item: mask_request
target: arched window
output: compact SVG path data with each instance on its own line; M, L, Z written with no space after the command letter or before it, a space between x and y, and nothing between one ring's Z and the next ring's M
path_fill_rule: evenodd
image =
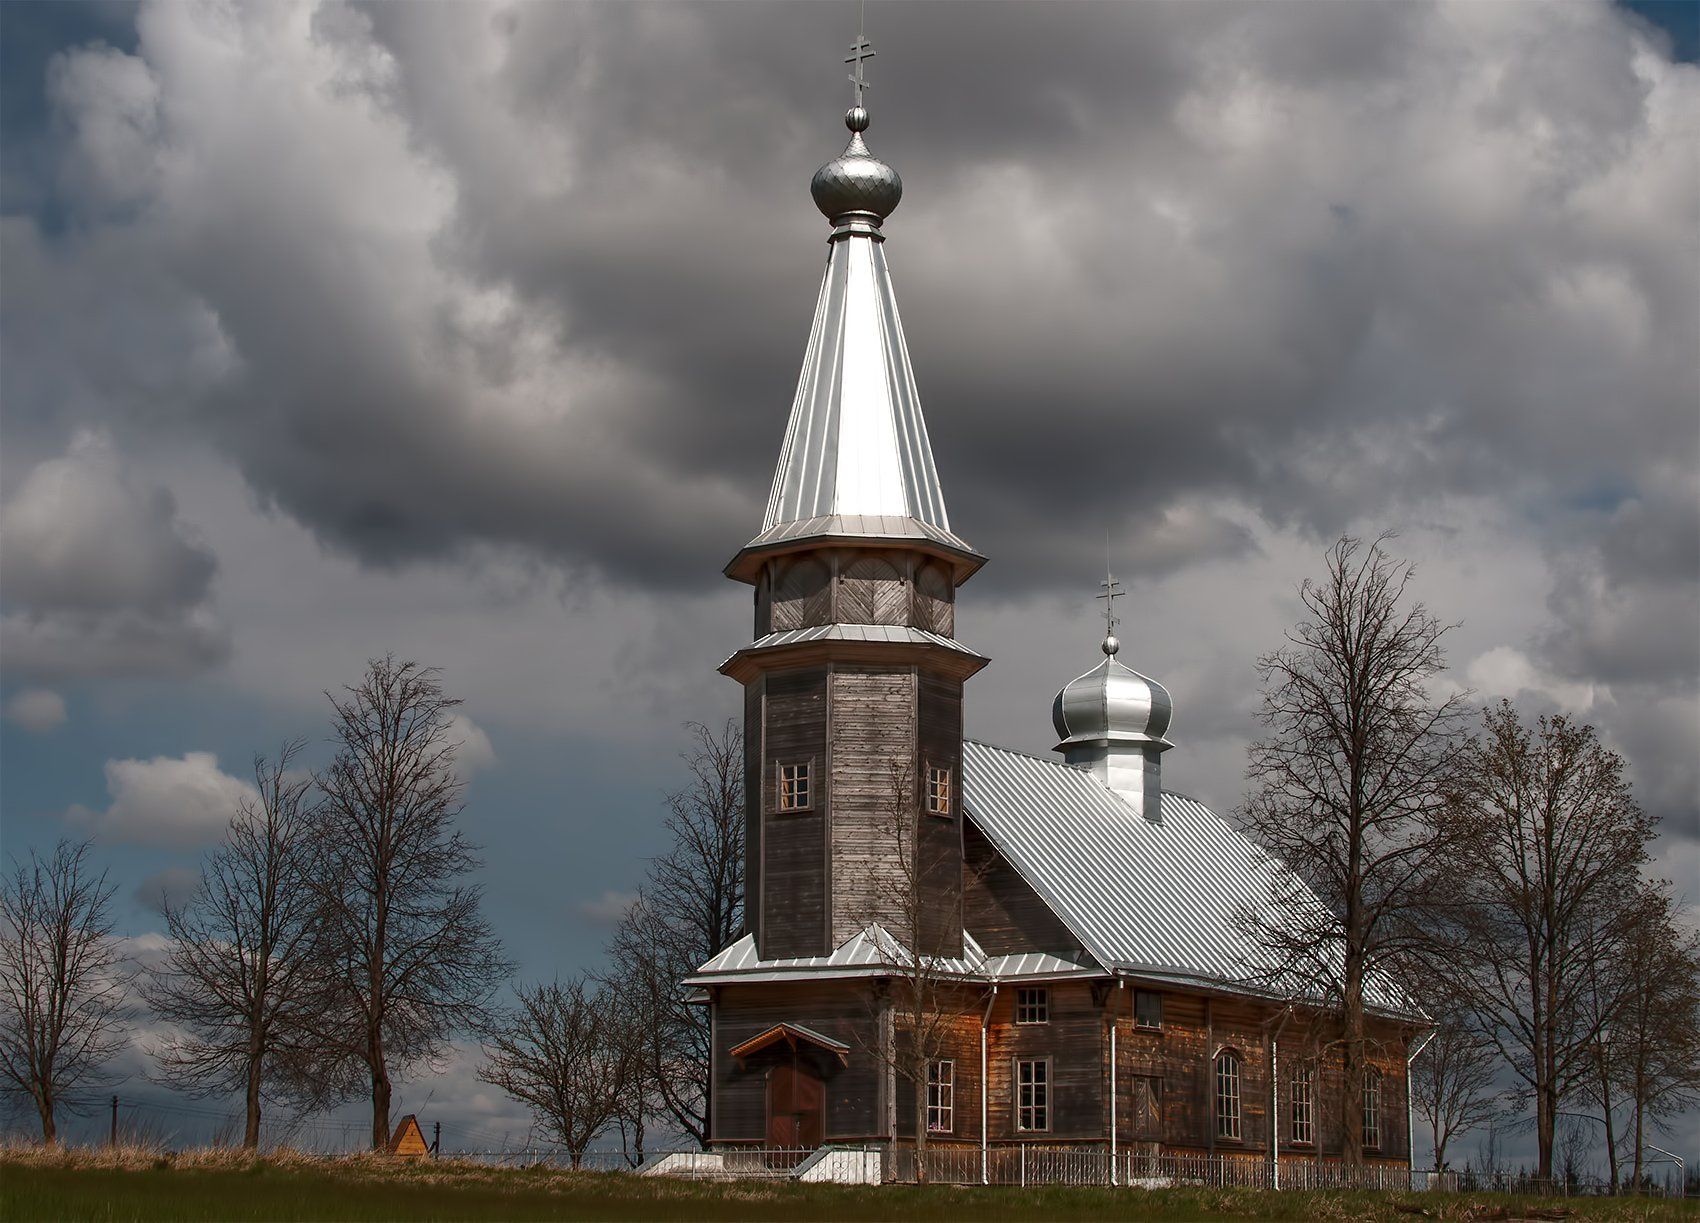
M1216 1132L1218 1138L1239 1140L1242 1136L1241 1081L1241 1058L1235 1050L1225 1049L1217 1054L1215 1076L1215 1098Z
M1379 1148L1381 1144L1380 1121L1382 1085L1382 1076L1379 1070L1371 1068L1366 1070L1363 1082L1362 1105L1362 1143L1367 1148Z
M1314 1067L1308 1063L1300 1063L1292 1068L1289 1082L1290 1112L1290 1140L1295 1143L1314 1143Z

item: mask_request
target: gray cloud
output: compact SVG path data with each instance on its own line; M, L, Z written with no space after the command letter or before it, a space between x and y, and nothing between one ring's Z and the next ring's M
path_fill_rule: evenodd
M211 589L218 562L177 516L175 501L168 489L144 486L131 476L107 435L81 431L64 455L38 464L0 509L0 567L4 612L0 632L9 666L26 675L179 674L219 662L228 650L228 635L212 606Z
M66 721L67 713L65 701L58 693L48 689L25 689L14 694L5 701L4 712L6 720L32 733L42 734L55 729Z
M1079 572L1100 549L1078 520L1106 522L1157 568L1244 547L1244 536L1220 521L1173 554L1147 536L1212 493L1324 535L1363 515L1451 490L1514 489L1540 507L1608 486L1636 491L1651 453L1691 441L1695 302L1678 250L1695 211L1694 173L1677 148L1696 73L1664 61L1610 8L1463 13L1424 6L1001 6L980 15L971 38L945 9L884 12L872 143L905 173L910 197L890 225L892 256L952 507L974 540L1000 544L988 586L1008 592ZM69 55L52 78L64 139L59 191L87 235L52 247L60 263L111 246L151 271L164 312L204 355L185 410L234 457L260 495L371 563L463 552L478 541L520 544L570 569L648 585L701 584L752 529L788 402L824 235L803 194L809 171L835 149L834 22L821 10L724 6L319 8L309 19L253 11L219 27L195 9L146 9L137 58L106 49Z

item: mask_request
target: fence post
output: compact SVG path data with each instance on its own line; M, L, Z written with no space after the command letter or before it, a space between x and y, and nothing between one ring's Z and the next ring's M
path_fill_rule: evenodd
M110 1105L111 1109L109 1145L116 1147L117 1143L118 1113L119 1098L115 1093L111 1098Z
M1021 1187L1025 1187L1026 1181L1026 1145L1022 1144L1019 1148L1020 1160L1020 1168L1019 1183Z

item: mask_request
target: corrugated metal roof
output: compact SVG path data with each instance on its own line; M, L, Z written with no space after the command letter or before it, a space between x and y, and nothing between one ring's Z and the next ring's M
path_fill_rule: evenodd
M965 740L962 775L964 811L1101 964L1136 973L1268 992L1269 955L1240 921L1246 911L1272 912L1272 878L1284 872L1262 849L1198 801L1169 791L1161 795L1161 823L1144 819L1090 773L1028 754ZM1384 980L1372 984L1373 1003L1387 1010L1410 1010L1409 1003Z
M699 968L685 983L702 984L707 977L735 975L748 980L775 980L811 976L880 975L888 973L893 965L906 963L910 954L905 945L877 923L854 935L827 956L759 959L752 934L746 934ZM937 959L938 972L966 977L977 975L987 956L970 935L965 935L963 956Z
M764 532L784 523L833 515L911 518L948 532L949 523L883 251L883 239L869 231L833 235L797 389L764 520Z
M945 548L978 556L966 542L949 530L913 517L892 515L828 514L778 523L764 530L746 545L747 550L775 546L795 540L822 537L840 537L846 539L910 539L930 542Z
M750 650L826 641L872 642L939 646L975 658L981 657L958 641L929 631L908 626L884 625L830 624L775 632L765 635L744 648L740 653Z
M746 934L697 970L685 983L699 986L713 979L732 977L748 982L803 979L813 977L876 976L889 974L893 965L906 963L910 954L907 948L884 928L876 924L848 940L828 956L762 960L757 956L753 936ZM965 933L963 956L938 960L940 972L970 980L998 981L1103 974L1100 967L1041 952L988 957L971 935Z

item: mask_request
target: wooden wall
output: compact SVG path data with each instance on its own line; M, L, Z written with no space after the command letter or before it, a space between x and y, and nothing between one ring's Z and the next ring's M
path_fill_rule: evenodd
M1164 990L1163 1028L1155 1032L1133 1027L1133 986L1118 990L1102 979L1050 982L1050 1019L1044 1024L1015 1024L1016 985L1000 985L991 1009L986 1079L987 1135L991 1142L1107 1143L1109 1135L1109 1025L1113 1014L1117 1030L1115 1103L1119 1144L1126 1150L1144 1141L1134 1114L1134 1078L1148 1075L1162 1082L1161 1149L1174 1152L1268 1155L1270 1135L1270 1061L1262 1020L1271 1012L1257 1001ZM724 1052L781 1021L805 1025L852 1046L848 1065L826 1080L828 1140L883 1137L892 1118L898 1138L913 1138L913 1087L897 1078L888 1101L885 1070L867 1047L878 1027L870 982L852 979L835 982L805 982L719 987L715 1035L715 1138L756 1142L765 1138L766 1076L761 1064L740 1071ZM946 1056L955 1061L955 1124L950 1135L932 1135L933 1142L978 1143L980 1113L980 1024L986 996L980 988L964 988L958 996ZM1383 1071L1382 1144L1365 1159L1402 1164L1407 1154L1403 1032L1391 1025L1374 1024L1371 1060ZM1015 1131L1014 1064L1020 1058L1051 1059L1051 1126L1041 1134ZM1225 1045L1241 1053L1242 1138L1232 1142L1215 1136L1214 1056ZM1339 1160L1338 1057L1335 1052L1316 1081L1316 1119L1324 1139L1318 1157ZM1291 1020L1281 1032L1282 1086L1277 1112L1282 1124L1282 1158L1302 1158L1309 1148L1291 1146L1286 1108L1286 1067L1302 1056L1303 1031Z
M995 1140L1019 1138L1055 1142L1098 1139L1104 1136L1104 1071L1107 1030L1090 981L1065 981L1050 984L1049 1021L1042 1024L1015 1024L1016 986L1001 985L992 1006L988 1056L988 1136ZM1050 1057L1050 1129L1044 1133L1017 1133L1014 1103L1014 1064L1018 1059Z
M1069 956L1081 954L1079 942L1056 915L970 821L964 821L963 835L965 872L964 925L988 954L999 955L1038 950Z
M815 983L732 985L718 987L715 1016L713 1137L718 1141L766 1141L767 1067L759 1057L741 1069L727 1051L782 1022L801 1024L851 1046L847 1065L824 1077L826 1100L825 1139L830 1140L866 1139L884 1134L882 1074L875 1058L864 1050L878 1028L869 1001L869 982L852 981Z
M895 821L901 822L903 837L913 836L913 805L903 805L914 775L916 677L913 669L837 665L833 667L830 682L832 731L831 784L834 798L831 823L832 943L835 947L859 932L873 918L901 934Z
M917 736L918 750L916 804L919 811L917 849L926 899L919 945L926 953L957 955L961 952L963 923L963 821L961 807L962 682L922 672L917 677ZM951 788L950 813L946 816L932 815L925 810L927 769L931 765L950 770Z
M760 884L759 949L763 959L827 954L826 896L828 891L826 836L833 791L828 765L827 673L823 667L802 670L773 672L764 677L764 709L760 755L763 765L759 791L762 803ZM811 761L812 805L807 811L777 812L776 778L779 762Z

